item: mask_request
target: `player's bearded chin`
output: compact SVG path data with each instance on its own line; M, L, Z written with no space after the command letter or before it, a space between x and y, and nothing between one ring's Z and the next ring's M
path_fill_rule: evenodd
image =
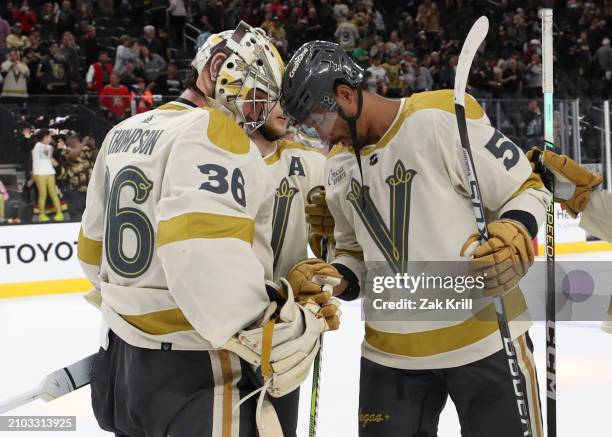
M264 138L268 141L272 142L275 141L281 137L283 135L279 131L272 126L268 125L268 123L266 123L260 127L259 131Z

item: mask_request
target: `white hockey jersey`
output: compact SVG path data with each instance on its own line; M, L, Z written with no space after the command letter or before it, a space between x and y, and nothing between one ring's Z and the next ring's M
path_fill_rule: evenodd
M78 256L88 277L102 293L101 311L108 326L126 342L137 347L157 349L207 350L220 347L236 332L253 322L269 304L264 281L272 279L271 220L274 189L272 179L256 147L233 120L215 109L192 107L180 99L155 110L134 116L114 127L106 136L92 174L78 247Z
M356 158L352 150L337 144L329 154L326 166L327 201L335 220L336 257L333 262L351 270L362 283L367 262L385 262L390 266L405 261L463 261L459 254L463 244L470 235L477 232L454 111L452 90L417 93L408 99L402 99L396 118L379 143L362 148L363 181L359 173ZM367 321L362 351L364 357L385 366L408 369L428 369L460 366L487 357L502 348L496 321L480 321L474 315L463 320L422 322L408 321ZM532 173L530 164L520 149L491 126L483 110L472 97L468 95L466 110L471 146L484 203L489 219L494 219L511 210L521 210L530 213L539 225L543 222L550 195L536 175ZM509 319L523 318L526 308L523 295L517 287L505 297ZM516 338L528 329L530 321L513 321L511 325L512 337ZM359 198L360 192L364 195L366 208ZM491 313L492 304L482 310Z
M298 262L307 258L309 228L306 222L305 209L308 194L312 188L324 185L323 175L326 161L325 156L313 147L308 147L293 141L282 140L277 143L277 149L263 158L272 173L276 185L272 223L272 247L274 254L274 281L278 284L280 278L286 276L290 268Z
M592 193L586 209L581 214L580 226L590 233L603 240L612 242L612 193L603 190L599 190Z

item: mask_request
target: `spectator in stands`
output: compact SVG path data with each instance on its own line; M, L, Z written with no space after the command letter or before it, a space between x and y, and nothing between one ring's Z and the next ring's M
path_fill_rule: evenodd
M74 36L71 32L67 31L63 33L60 48L60 52L68 64L70 72L71 84L71 90L76 91L78 80L82 78L80 64L80 50L74 38Z
M125 64L123 71L120 76L120 82L128 88L128 91L135 84L137 80L142 74L142 70L137 70L133 62L130 61Z
M83 2L79 4L79 8L76 14L77 30L78 34L86 33L88 26L94 22L94 16L91 3Z
M16 50L11 50L8 55L8 59L1 64L0 70L3 80L2 98L24 99L28 97L28 92L27 88L30 71L27 65L20 60L20 53Z
M37 77L44 86L45 93L52 95L63 95L68 93L70 82L70 68L60 51L57 43L53 41L49 43L49 53L41 61L38 67L37 73Z
M120 44L117 48L115 58L115 70L120 76L124 71L125 65L129 62L139 66L141 65L140 58L140 45L137 40L132 38L127 35L122 35L120 38Z
M397 56L391 55L387 63L383 64L383 68L385 69L388 80L386 96L392 98L398 98L402 96L404 85L401 79L402 69Z
M598 76L602 77L607 80L610 80L612 75L612 49L610 46L610 38L606 37L602 41L601 45L595 52L592 59L594 64L595 69L597 72Z
M81 141L75 133L71 133L66 136L66 148L61 151L63 174L66 180L66 197L68 201L70 217L73 220L79 221L85 208L87 188L91 175L95 161L95 144L90 136L85 136Z
M334 19L338 22L341 22L344 18L344 20L348 19L349 15L349 9L347 5L344 1L345 0L336 0L336 4L334 6L333 11L333 15Z
M140 46L140 59L144 73L144 78L149 82L153 80L158 76L166 69L167 65L164 59L159 55L155 53L150 53L150 52L147 46Z
M21 26L24 33L26 34L32 30L37 21L36 13L29 7L27 0L23 0L20 8L17 12L13 14L13 21L16 25L18 22Z
M98 59L99 53L102 48L97 38L97 34L96 27L92 25L87 27L87 30L80 42L80 46L86 62L86 65L93 63Z
M439 32L439 11L436 3L429 0L423 0L419 6L417 12L416 21L419 29L424 30L429 34L433 34Z
M346 18L342 17L339 21L334 35L338 43L345 51L349 52L355 49L356 44L359 39L359 32L356 26L349 20L350 16Z
M367 81L368 90L373 93L376 93L382 95L386 95L386 88L388 80L387 73L384 67L381 65L382 57L377 55L377 56L372 57L370 63L371 63L370 67L366 70L368 74Z
M502 74L501 82L502 84L502 97L507 98L514 98L518 96L522 88L522 73L516 58L510 58Z
M457 65L458 57L457 55L451 55L448 59L444 66L440 69L439 78L439 85L441 89L454 89L454 84L455 74Z
M12 33L7 37L6 41L7 49L11 50L15 49L21 52L28 48L30 45L29 39L23 34L22 27L21 23L18 22L13 25Z
M187 13L184 2L183 0L168 0L169 6L167 10L169 14L170 27L175 35L172 35L173 42L178 46L182 46L183 42L183 29L186 23Z
M62 0L61 7L59 13L57 17L57 22L58 34L62 34L65 32L74 32L76 28L76 15L72 8L70 0Z
M527 97L534 98L542 96L542 70L541 59L538 54L533 54L530 64L526 67L525 74L525 93Z
M391 32L389 41L385 43L388 56L398 56L403 50L403 41L400 40L398 32L394 30Z
M96 94L99 94L103 87L109 83L111 74L113 71L113 66L110 62L110 59L106 50L100 52L98 61L90 65L86 77L87 88Z
M278 16L274 16L272 22L269 32L267 32L275 46L279 50L282 55L286 55L287 47L286 32L283 25L281 25L280 21Z
M165 96L174 96L180 94L183 87L183 83L178 74L177 68L173 63L168 64L166 73L160 75L146 87L154 94Z
M433 88L433 80L428 68L422 63L416 69L414 88L415 93L416 92L431 91Z
M56 186L55 169L58 165L57 161L53 157L54 148L51 144L52 140L51 132L47 129L41 129L35 135L36 143L32 151L32 173L38 192L38 207L40 212L38 218L39 222L45 222L50 220L46 213L45 214L47 197L50 197L56 212L54 219L56 221L63 221L64 219Z
M526 120L527 125L526 134L527 139L523 146L525 151L529 150L533 147L540 147L543 143L543 119L541 111L537 101L535 100L530 100L527 107L528 113Z
M162 44L157 35L156 27L152 25L148 25L143 27L143 36L140 41L140 45L148 47L151 53L156 53L164 58L165 55Z
M147 89L145 79L140 77L136 79L135 83L132 87L131 96L132 109L132 113L140 113L150 111L153 107L153 96L150 90Z
M5 217L5 202L9 200L9 195L7 190L1 180L0 181L0 224L4 224L6 220Z
M120 79L117 73L113 72L110 77L110 82L108 85L104 86L100 93L100 109L105 112L107 116L115 121L119 121L129 116L130 100L130 94L126 86L125 86L120 83Z
M7 43L6 45L7 38L11 33L10 25L9 25L8 21L0 17L0 62L2 62L6 59L7 49Z
M57 17L59 13L59 7L57 3L53 4L50 2L45 2L43 6L42 10L40 14L39 21L40 30L42 34L46 40L51 39L55 39L57 35Z
M352 55L353 59L357 62L359 66L365 70L370 66L369 62L370 58L368 48L369 45L367 39L361 39L359 42L359 47L352 51Z

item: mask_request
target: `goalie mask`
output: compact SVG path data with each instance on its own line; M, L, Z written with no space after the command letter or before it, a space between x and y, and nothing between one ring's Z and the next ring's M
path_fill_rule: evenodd
M279 101L284 64L277 50L262 29L254 28L241 21L236 29L211 35L198 51L192 63L200 74L212 57L219 52L227 55L216 76L214 95L208 97L209 105L230 113L249 135L264 124L272 107Z

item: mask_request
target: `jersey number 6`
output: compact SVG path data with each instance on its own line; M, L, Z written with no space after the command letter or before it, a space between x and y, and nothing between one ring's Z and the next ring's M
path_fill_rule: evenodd
M137 166L126 166L119 171L115 177L110 188L107 203L105 241L105 253L107 261L114 272L123 277L132 278L140 276L149 268L154 252L154 230L151 223L143 212L136 208L124 206L120 207L120 196L123 189L127 187L132 189L127 191L133 193L132 201L137 204L143 204L147 199L153 187L153 182L148 179ZM124 234L126 230L131 230L135 236L135 248L128 253L124 252Z

